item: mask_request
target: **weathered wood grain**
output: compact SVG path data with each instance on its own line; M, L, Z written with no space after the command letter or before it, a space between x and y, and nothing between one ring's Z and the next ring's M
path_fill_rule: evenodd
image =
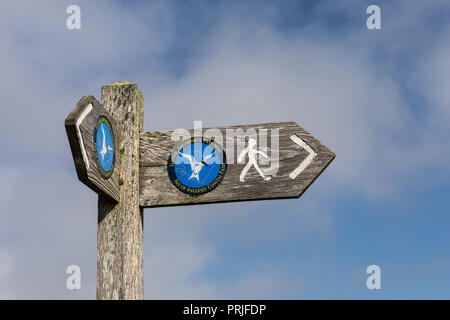
M98 254L97 277L97 299L143 299L143 211L139 204L139 137L143 127L143 98L141 92L136 84L122 81L102 87L102 101L104 107L117 121L121 138L118 154L121 163L116 169L120 176L120 182L119 203L115 203L103 195L99 195L98 210L98 227L97 246Z
M116 169L113 171L112 176L108 179L103 178L97 170L97 165L95 160L93 138L94 128L98 119L101 115L106 116L109 120L111 124L117 146L120 142L120 134L114 119L93 96L86 96L81 98L75 107L65 120L65 126L69 141L77 173L79 180L98 193L104 193L116 201L119 201L119 175ZM89 104L92 104L92 110L86 116L79 126L81 134L81 141L77 132L76 123ZM88 164L85 162L82 150L83 144L86 153ZM116 158L116 166L118 165L117 156Z
M295 122L285 122L281 123L271 123L254 125L232 126L217 128L225 138L228 129L241 129L250 133L253 128L257 133L261 129L268 129L268 153L277 152L271 145L271 129L278 129L279 147L279 170L269 181L264 181L254 168L249 169L244 183L239 180L240 174L247 160L243 163L237 163L238 150L244 149L246 143L245 138L230 137L225 141L232 149L224 147L225 151L233 150L234 155L227 154L227 162L234 156L234 163L228 163L227 171L223 180L213 191L202 195L191 195L180 192L171 182L168 176L167 168L168 158L173 148L178 142L171 139L173 131L153 132L141 134L140 139L140 206L145 207L154 207L240 201L277 199L284 198L297 198L306 190L323 171L335 157L336 155ZM296 135L306 142L317 154L307 168L293 180L289 176L308 155L307 151L292 141L290 135ZM193 128L188 132L193 135Z

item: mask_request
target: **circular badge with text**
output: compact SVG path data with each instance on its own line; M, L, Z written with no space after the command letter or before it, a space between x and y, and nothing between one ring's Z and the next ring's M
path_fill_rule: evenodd
M200 195L211 191L219 185L225 175L227 166L225 153L220 145L214 141L203 137L195 137L183 141L174 147L168 161L168 175L173 185L179 190L187 194L194 195Z
M97 169L101 176L106 179L110 178L114 170L115 162L115 142L113 130L110 122L107 117L101 115L98 119L94 128L93 140L95 161L97 165Z

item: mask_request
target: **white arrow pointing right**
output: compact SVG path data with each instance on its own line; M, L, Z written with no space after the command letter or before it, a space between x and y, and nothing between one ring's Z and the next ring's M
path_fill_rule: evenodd
M305 149L309 154L306 159L303 160L298 167L289 174L290 179L295 179L298 175L306 169L317 155L317 153L304 141L300 138L295 135L290 135L290 139L301 147Z

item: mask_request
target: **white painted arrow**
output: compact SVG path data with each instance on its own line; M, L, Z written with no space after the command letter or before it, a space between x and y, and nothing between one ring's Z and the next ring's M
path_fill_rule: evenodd
M90 167L89 162L85 148L84 142L81 134L80 127L81 124L88 114L92 111L93 107L90 103L83 111L79 118L77 119L76 123L76 127L77 133L80 143L82 155L87 169Z
M290 139L301 147L305 149L309 154L306 159L303 160L298 167L289 174L290 179L295 179L298 175L306 169L317 155L317 153L304 141L300 138L295 135L290 135Z

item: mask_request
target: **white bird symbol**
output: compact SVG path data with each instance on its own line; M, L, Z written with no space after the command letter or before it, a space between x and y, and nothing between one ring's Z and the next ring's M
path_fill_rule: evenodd
M215 155L215 153L213 153L207 156L206 155L203 161L196 161L191 155L180 153L180 155L188 159L190 162L192 173L190 177L187 179L189 180L193 178L197 179L199 182L199 174L201 170L207 163L204 162L204 160L209 160L209 159Z
M101 158L102 156L102 161L104 161L104 157L109 151L113 151L113 149L108 145L106 145L106 138L104 130L104 126L102 126L103 139L102 148L100 152Z

